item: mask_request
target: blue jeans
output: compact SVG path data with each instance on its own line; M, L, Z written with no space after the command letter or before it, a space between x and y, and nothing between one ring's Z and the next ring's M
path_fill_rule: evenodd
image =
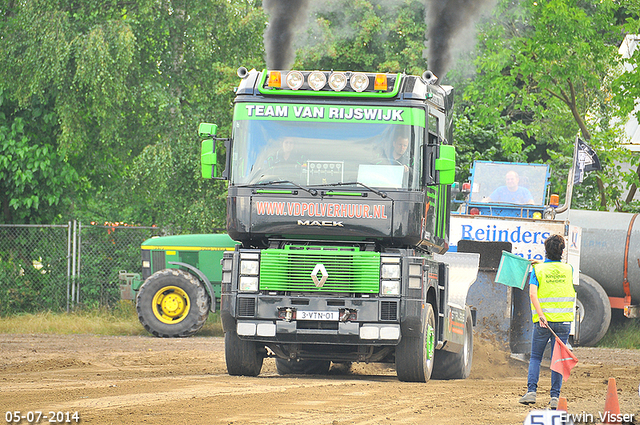
M540 368L541 361L548 342L551 341L551 355L553 358L553 350L555 343L555 338L547 328L542 328L538 322L533 324L534 327L532 339L531 355L529 364L528 375L527 392L536 392L539 378ZM569 336L571 325L569 322L548 322L549 327L555 332L562 342L566 344ZM552 371L550 397L559 397L563 379L562 374Z

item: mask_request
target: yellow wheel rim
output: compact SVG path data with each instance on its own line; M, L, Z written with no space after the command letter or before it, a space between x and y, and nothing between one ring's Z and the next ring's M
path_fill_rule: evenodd
M152 300L153 312L156 318L163 323L170 324L175 324L180 322L186 318L190 309L190 299L186 292L181 288L174 286L166 286L157 291Z

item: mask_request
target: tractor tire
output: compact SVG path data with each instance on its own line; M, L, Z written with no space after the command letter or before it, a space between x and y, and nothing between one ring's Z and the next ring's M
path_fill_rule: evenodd
M255 342L240 339L235 330L225 332L225 357L228 374L234 376L258 376L261 370L266 351Z
M432 378L440 380L459 379L466 379L470 375L473 357L473 322L470 308L466 307L465 337L464 344L460 352L456 353L443 350L435 350L434 366Z
M155 336L167 338L174 337L187 337L193 335L201 329L207 319L210 307L210 299L202 283L190 273L177 269L165 269L156 272L145 281L138 292L136 299L136 308L140 322L146 330Z
M416 337L403 336L400 342L396 348L396 371L399 380L407 382L427 382L431 376L434 364L434 356L436 340L435 315L431 304L427 303L425 308L426 312L423 321L420 335Z
M611 308L608 296L604 290L596 280L584 274L580 273L579 277L580 283L576 290L579 313L579 324L577 345L584 346L595 346L607 332L611 321Z
M314 375L324 375L328 374L331 365L331 361L317 360L289 360L276 358L276 368L279 375L301 374Z

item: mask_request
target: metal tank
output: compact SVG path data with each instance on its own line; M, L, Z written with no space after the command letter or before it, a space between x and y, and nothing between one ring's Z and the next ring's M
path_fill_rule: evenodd
M600 211L569 210L568 218L571 224L582 228L582 234L580 272L587 275L596 280L610 297L624 298L626 294L630 295L632 304L640 304L640 221L637 214ZM629 282L628 293L625 293L624 284L625 280ZM611 306L616 307L614 299Z

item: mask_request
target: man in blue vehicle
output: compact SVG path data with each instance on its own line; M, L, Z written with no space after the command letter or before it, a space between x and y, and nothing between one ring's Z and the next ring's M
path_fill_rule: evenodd
M534 199L530 192L527 188L519 186L520 178L516 171L510 170L506 175L506 185L498 187L489 197L483 199L483 202L518 204L534 204Z

